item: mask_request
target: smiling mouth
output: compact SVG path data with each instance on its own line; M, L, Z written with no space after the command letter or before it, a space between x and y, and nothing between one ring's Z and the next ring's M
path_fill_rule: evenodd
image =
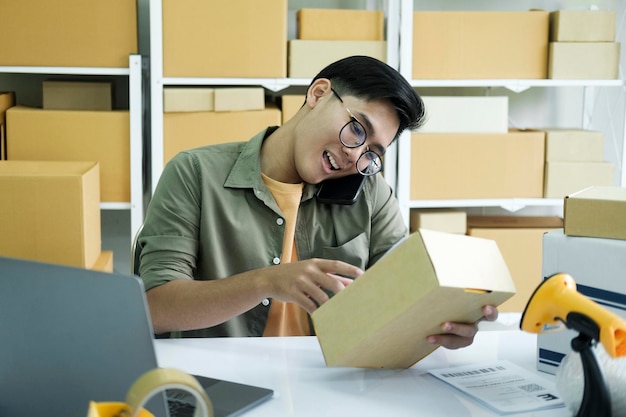
M340 168L336 162L331 154L327 151L324 152L324 153L331 166L331 169L334 170L339 170Z

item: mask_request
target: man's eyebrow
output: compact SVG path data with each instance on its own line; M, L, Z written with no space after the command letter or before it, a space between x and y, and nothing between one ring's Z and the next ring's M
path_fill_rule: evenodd
M366 114L357 111L357 115L362 119L366 126L369 132L368 136L375 136L375 130L371 122ZM386 151L385 147L379 144L374 144L370 145L375 148L376 148L378 154L382 156Z

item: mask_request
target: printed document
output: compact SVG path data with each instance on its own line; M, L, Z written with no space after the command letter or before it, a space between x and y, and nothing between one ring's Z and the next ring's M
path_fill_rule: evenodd
M456 388L484 405L501 414L509 414L533 411L551 408L564 407L564 402L557 393L555 384L551 381L527 370L509 361L502 360L492 362L430 370L430 374Z

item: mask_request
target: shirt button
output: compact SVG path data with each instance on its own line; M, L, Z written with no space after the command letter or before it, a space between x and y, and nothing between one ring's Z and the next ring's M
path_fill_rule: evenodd
M268 306L270 303L269 299L265 298L267 299L263 299L262 301L262 305L264 306Z
M280 264L280 258L276 257L272 260L273 264L277 265Z
M277 218L276 222L278 226L279 225L280 226L284 224L284 219L282 218Z

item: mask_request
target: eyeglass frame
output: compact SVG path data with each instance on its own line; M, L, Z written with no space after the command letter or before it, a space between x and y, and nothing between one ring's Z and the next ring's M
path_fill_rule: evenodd
M339 139L343 146L352 149L360 147L364 145L367 139L367 132L363 124L359 121L345 104L341 96L337 93L335 89L331 87L331 90L335 96L344 106L350 117L350 120L339 130ZM361 154L355 163L358 173L364 176L372 176L383 171L382 157L376 152L367 147L366 151ZM364 137L362 143L354 145L346 144L342 138L342 131L352 123L355 123L359 125L363 132ZM369 173L364 172L359 169L359 161L368 154L370 154L370 163L366 166L370 166L376 158L380 161L377 172Z

